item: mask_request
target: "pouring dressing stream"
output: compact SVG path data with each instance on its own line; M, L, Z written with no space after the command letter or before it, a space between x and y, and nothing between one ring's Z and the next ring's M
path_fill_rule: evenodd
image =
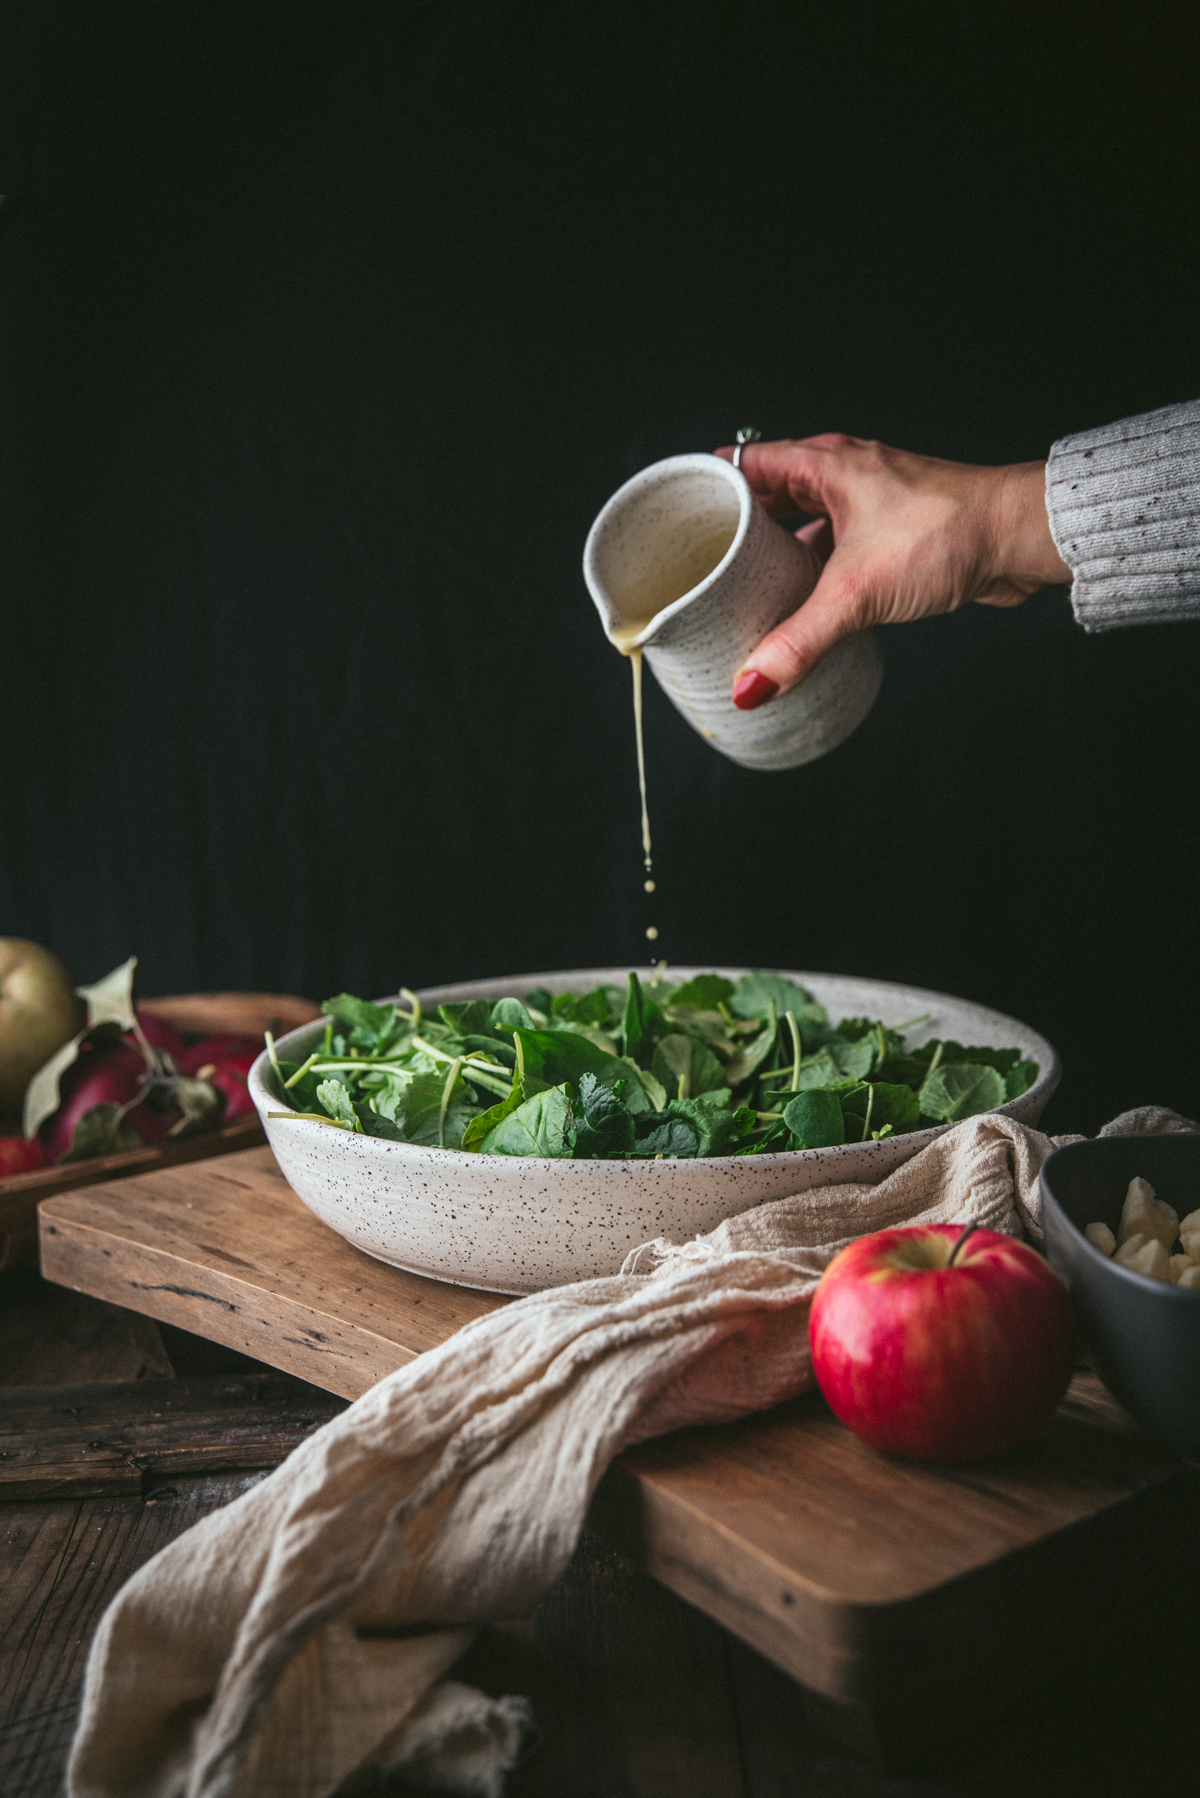
M631 662L636 752L641 810L641 836L646 876L643 890L652 894L657 888L652 876L652 844L648 811L642 707L643 677L643 652L639 639L662 610L698 586L724 557L736 533L736 526L707 531L703 537L689 544L671 569L657 571L623 591L617 600L622 620L609 631L610 641ZM650 925L645 933L650 942L658 938L658 928Z

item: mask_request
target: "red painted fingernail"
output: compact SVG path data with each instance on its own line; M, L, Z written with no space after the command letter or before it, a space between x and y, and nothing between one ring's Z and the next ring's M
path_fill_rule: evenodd
M778 690L777 684L756 670L749 670L738 678L734 685L733 692L733 703L740 709L749 711L757 708L774 697Z

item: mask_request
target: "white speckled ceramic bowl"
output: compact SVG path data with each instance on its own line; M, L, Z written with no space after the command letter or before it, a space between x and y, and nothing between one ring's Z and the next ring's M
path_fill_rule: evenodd
M632 1248L660 1236L682 1242L757 1204L831 1182L879 1181L941 1132L932 1129L874 1143L744 1157L650 1161L547 1160L443 1151L337 1131L303 1118L274 1120L266 1114L279 1108L265 1087L266 1054L252 1068L248 1084L279 1166L295 1192L324 1222L356 1246L385 1262L453 1283L514 1295L616 1272ZM1034 1125L1060 1078L1061 1064L1052 1045L1028 1026L987 1008L930 991L865 979L782 971L810 990L834 1018L868 1015L895 1026L928 1012L928 1020L907 1035L913 1045L934 1036L1019 1050L1040 1065L1039 1078L1030 1090L1001 1110ZM428 1011L446 1002L523 994L536 986L583 993L600 984L625 985L625 967L523 975L428 989L419 996ZM277 1045L284 1058L301 1061L319 1039L325 1024L318 1022L288 1033ZM709 969L672 968L671 978L682 980ZM746 969L717 969L735 980Z
M740 711L731 700L734 673L762 638L809 597L821 569L815 554L756 505L744 475L721 458L698 453L671 457L642 470L615 493L596 518L585 545L584 576L608 635L655 612L629 646L641 647L661 686L685 719L730 760L757 770L782 770L803 764L832 750L858 726L876 699L882 677L881 651L868 630L841 641L799 687L755 711Z

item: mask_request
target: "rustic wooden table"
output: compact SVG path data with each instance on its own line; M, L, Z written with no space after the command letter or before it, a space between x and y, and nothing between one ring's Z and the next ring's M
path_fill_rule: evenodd
M530 1694L541 1735L510 1783L511 1798L787 1798L984 1798L984 1794L1191 1794L1197 1769L1184 1701L1200 1673L1194 1617L1197 1509L1194 1486L1152 1474L1164 1461L1125 1425L1051 1495L1059 1513L1055 1556L1029 1554L1016 1587L960 1577L927 1596L875 1609L896 1635L890 1665L909 1773L884 1772L879 1754L846 1745L848 1709L799 1684L747 1642L747 1505L753 1497L761 1542L763 1490L777 1535L758 1565L768 1582L787 1572L765 1641L776 1662L803 1652L823 1569L796 1564L793 1509L840 1546L836 1578L869 1577L879 1549L859 1517L826 1515L778 1482L777 1457L801 1453L826 1478L854 1473L882 1540L910 1537L925 1473L913 1469L900 1506L872 1486L871 1463L816 1402L806 1401L730 1431L688 1433L643 1448L611 1475L571 1570L526 1622L484 1630L457 1671L486 1689ZM343 1391L355 1391L418 1348L414 1329L440 1341L456 1306L496 1302L411 1280L332 1240L358 1270L355 1317L314 1298L310 1224L258 1153L207 1165L220 1179L193 1184L200 1167L163 1173L178 1209L147 1179L47 1202L61 1280L73 1254L108 1266L111 1291L141 1305L140 1312L25 1275L0 1278L0 1493L0 1731L0 1793L15 1798L58 1791L88 1639L105 1603L134 1569L199 1515L231 1500L340 1401L246 1355L245 1319L327 1386L337 1365ZM1046 1505L1014 1469L957 1475L942 1490L942 1536L960 1548L982 1517L1011 1553L1045 1533ZM269 1250L222 1234L214 1255L197 1251L214 1220L197 1192L244 1221L271 1199ZM977 1611L967 1637L988 1650L949 1670L938 1648L949 1602L961 1638L963 1594ZM1084 1380L1065 1427L1086 1439L1107 1404ZM1142 1496L1141 1533L1105 1530L1122 1477L1125 1500ZM197 1324L226 1347L171 1326L170 1318ZM112 1269L116 1239L139 1249Z

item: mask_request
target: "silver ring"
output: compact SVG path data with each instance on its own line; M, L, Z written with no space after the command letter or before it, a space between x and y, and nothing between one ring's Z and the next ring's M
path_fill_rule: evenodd
M736 445L733 458L733 467L740 470L742 450L746 445L760 440L762 433L757 427L742 427L737 430L735 441Z

